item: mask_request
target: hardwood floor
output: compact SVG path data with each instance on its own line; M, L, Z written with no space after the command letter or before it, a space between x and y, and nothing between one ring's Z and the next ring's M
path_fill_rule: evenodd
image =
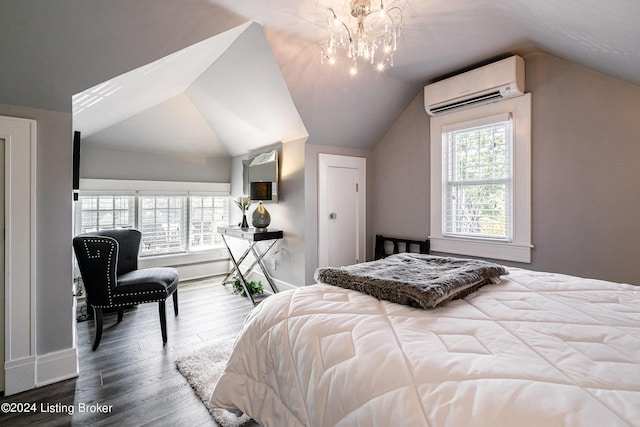
M0 399L0 403L15 402L36 404L36 412L27 414L0 414L0 426L13 426L123 425L130 426L162 425L181 426L213 426L217 425L185 379L176 369L175 359L205 345L232 338L241 330L244 319L253 306L247 299L233 294L230 286L221 286L219 279L180 284L179 292L179 315L174 318L172 301L166 301L168 342L163 347L157 303L144 304L126 311L122 323L116 323L116 312L105 315L103 336L99 347L94 353L91 349L94 333L93 320L77 323L78 349L80 374L77 378ZM79 412L79 405L87 406L98 404L105 412Z

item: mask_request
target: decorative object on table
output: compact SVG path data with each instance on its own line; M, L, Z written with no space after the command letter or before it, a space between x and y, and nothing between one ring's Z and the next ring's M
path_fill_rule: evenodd
M371 6L371 0L350 0L350 16L344 20L340 18L333 8L327 8L327 21L329 33L328 41L321 47L321 63L335 64L341 60L351 63L349 71L350 75L355 76L358 72L358 61L361 60L374 66L380 73L387 67L393 67L393 54L397 47L396 42L401 32L403 25L402 10L398 7L385 7L382 1L378 10ZM338 58L338 49L345 50L344 57Z
M256 282L254 281L247 281L247 290L253 295L257 294L261 294L265 291L261 281ZM238 294L244 297L247 297L245 290L239 277L235 277L233 284L233 293Z
M259 231L265 231L271 222L271 218L269 213L264 206L263 200L272 200L272 182L250 182L250 200L259 201L259 203L252 215L252 225Z
M248 229L249 227L248 222L246 217L246 213L248 209L252 202L250 197L244 196L239 196L238 199L234 201L236 205L242 212L242 222L240 226L240 227L244 229Z
M266 209L262 201L260 201L258 205L254 211L252 215L252 224L256 229L258 231L266 231L270 223L271 219L269 212Z

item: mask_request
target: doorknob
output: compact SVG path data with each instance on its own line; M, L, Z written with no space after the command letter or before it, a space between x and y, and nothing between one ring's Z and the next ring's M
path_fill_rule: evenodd
M337 219L337 213L333 212L329 214L329 219Z

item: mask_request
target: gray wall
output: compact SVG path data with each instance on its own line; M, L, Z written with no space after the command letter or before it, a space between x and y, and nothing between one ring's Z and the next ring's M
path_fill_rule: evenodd
M257 154L277 148L279 152L279 172L280 176L278 192L278 203L265 203L265 207L271 215L271 222L269 228L282 229L284 238L278 242L264 259L269 260L275 256L276 266L274 270L270 262L265 262L266 267L274 279L292 286L300 286L304 284L305 264L305 224L307 220L305 213L305 155L305 140L295 140L274 146L266 147L262 150L256 150L253 154ZM243 194L242 167L242 160L248 158L249 154L241 156L237 156L232 159L231 186L231 192L234 199ZM241 219L240 211L231 203L231 223L239 223ZM248 220L251 224L251 215L256 206L249 208ZM261 245L261 252L266 245Z
M69 348L73 345L72 270L72 251L71 247L72 225L71 207L72 201L72 145L71 114L0 104L0 115L37 120L36 211L36 354L44 354Z
M640 205L640 87L624 82L545 54L534 54L526 57L527 89L533 93L533 241L537 248L533 252L533 265L536 269L565 272L572 274L640 284L640 270L636 267L640 256L640 223L638 216Z
M369 188L374 204L369 217L373 234L378 234L422 240L428 238L430 222L430 188L429 137L430 131L429 120L424 108L423 92L420 91L405 111L389 130L375 148L372 155L372 166L375 172L371 179Z
M538 53L526 56L526 89L533 94L532 164L533 176L532 224L533 242L532 263L517 265L526 268L640 284L640 270L635 266L640 258L640 222L637 217L640 206L640 87L616 79L546 54ZM421 92L376 147L373 156L375 175L374 212L371 218L375 232L421 238L429 231L429 120L422 106Z
M141 152L113 149L108 149L82 144L81 149L80 174L81 178L119 179L140 180L179 181L226 183L230 182L230 158L219 158L194 155Z

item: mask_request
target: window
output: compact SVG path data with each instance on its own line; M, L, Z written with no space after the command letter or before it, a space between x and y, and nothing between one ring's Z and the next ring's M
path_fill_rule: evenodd
M431 118L431 247L433 251L525 262L530 262L531 236L531 148L530 125L531 95L526 95Z
M138 222L140 231L142 232L141 255L153 255L186 252L187 235L186 196L139 196L139 217Z
M117 227L136 227L142 232L140 256L146 256L186 253L216 248L222 246L222 240L217 231L217 226L229 224L229 194L177 192L163 194L154 190L153 193L134 191L101 191L89 192L81 191L75 210L75 234ZM104 186L114 186L111 182Z
M135 198L133 195L97 194L88 194L79 198L79 209L76 211L80 218L76 218L76 234L110 228L121 227L132 227L135 223Z
M512 241L512 154L512 129L510 116L505 115L486 119L479 122L468 122L459 124L452 128L443 128L443 143L445 147L445 168L443 177L446 187L444 198L446 212L445 219L444 235L473 238L483 238L502 241Z
M229 200L227 197L205 196L190 196L190 224L191 230L189 244L190 249L195 250L199 250L211 248L222 244L221 236L216 231L218 226L228 225Z

